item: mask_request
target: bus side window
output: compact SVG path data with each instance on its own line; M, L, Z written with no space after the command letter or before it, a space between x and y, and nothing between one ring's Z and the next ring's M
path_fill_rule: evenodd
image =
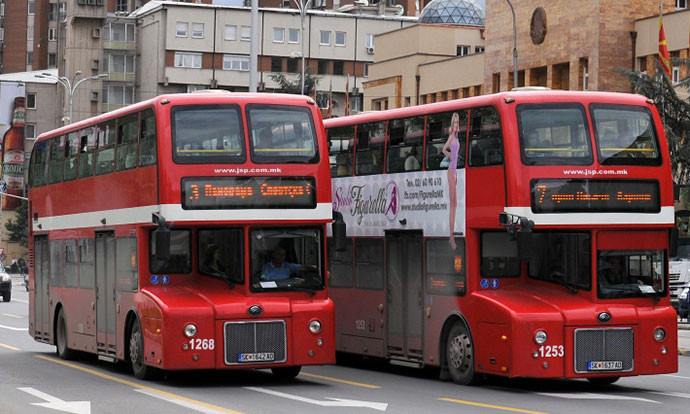
M500 121L498 111L493 107L483 107L471 109L471 128L469 144L469 166L476 166L499 165L503 163L503 147Z
M147 166L156 164L157 158L156 135L156 124L153 110L147 109L141 113L140 127L139 162L139 166Z
M136 237L118 237L116 240L116 289L119 291L125 291L134 292L138 290L138 266L137 243Z
M112 173L114 168L115 121L110 121L98 126L97 145L95 167L96 165L96 175Z
M356 281L356 288L380 290L384 288L384 243L382 238L359 238L355 241Z
M49 283L51 287L59 287L63 285L63 281L61 275L63 274L62 270L63 260L63 253L62 246L63 242L60 238L60 240L50 240L50 263L49 261L50 276Z
M83 289L93 289L95 286L95 241L93 238L79 239L79 286Z
M78 166L78 156L79 144L78 140L79 132L72 132L67 137L67 141L64 147L64 155L63 178L64 181L69 181L77 178Z
M50 139L49 146L49 163L48 174L49 184L59 183L62 181L63 167L64 150L65 136L61 136Z
M137 128L138 118L138 114L134 114L118 120L117 135L117 171L122 171L134 168L136 167L137 140L138 126Z
M342 252L336 252L333 243L333 237L327 239L328 247L328 268L330 272L329 286L335 288L352 288L354 280L353 253L352 238L347 238L346 246L346 250Z
M442 239L427 239L426 244L426 290L429 294L446 295L464 295L466 291L466 279L465 240L457 237L456 242L457 247L454 251L450 249L447 238Z
M357 143L356 166L356 175L362 175L379 174L383 172L383 167L385 122L376 122L372 123L359 125L357 129Z
M448 139L453 113L458 113L459 117L459 129L458 133L459 147L457 163L457 168L464 168L465 164L466 140L468 119L466 110L460 110L456 111L430 114L427 121L426 148L426 170L432 170L447 169L451 160L443 154L443 148Z
M391 120L388 125L387 172L392 173L421 170L422 160L422 147L424 124L424 116Z
M498 232L486 232L482 234L481 241L481 255L480 274L484 277L518 277L520 274L520 263L517 253L517 242L509 240L508 234L504 231Z
M30 185L32 188L42 186L46 184L46 173L47 151L47 141L42 141L35 144L33 150L30 160Z
M90 127L81 132L80 145L79 152L80 150L79 161L79 178L85 178L93 176L94 172L93 160L95 147L96 145L97 127Z
M76 239L66 239L63 244L64 248L64 283L65 287L78 287L78 268L77 247L77 243Z
M342 177L352 175L353 157L353 149L352 144L354 141L354 126L345 126L341 127L332 128L327 131L329 143L329 153L331 173L332 177Z

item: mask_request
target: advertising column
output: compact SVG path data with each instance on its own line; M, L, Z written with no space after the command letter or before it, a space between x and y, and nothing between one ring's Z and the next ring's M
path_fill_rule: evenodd
M6 183L7 187L7 193L16 195L23 196L24 176L24 153L25 101L25 97L16 97L14 100L14 107L11 127L5 134L2 141L2 177ZM2 197L2 209L9 210L13 210L18 207L21 200L11 197Z

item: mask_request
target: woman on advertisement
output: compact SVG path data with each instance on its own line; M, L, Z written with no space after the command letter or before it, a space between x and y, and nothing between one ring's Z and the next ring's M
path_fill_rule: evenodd
M449 239L449 243L452 250L456 250L456 245L454 237L455 225L455 220L457 205L457 177L456 172L460 143L458 136L459 126L459 116L457 112L452 115L448 139L444 145L442 151L450 161L448 168L448 178L450 205L449 208L449 226L450 232Z

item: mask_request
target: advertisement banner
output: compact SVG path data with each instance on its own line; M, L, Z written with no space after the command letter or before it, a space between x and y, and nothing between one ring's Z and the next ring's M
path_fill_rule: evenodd
M385 230L423 230L425 236L449 237L451 221L454 221L454 232L457 237L465 236L465 169L458 169L455 173L458 180L455 191L456 205L451 217L451 193L448 182L448 170L433 171L423 171L393 174L337 178L332 180L333 208L343 214L347 227L347 236L383 236Z

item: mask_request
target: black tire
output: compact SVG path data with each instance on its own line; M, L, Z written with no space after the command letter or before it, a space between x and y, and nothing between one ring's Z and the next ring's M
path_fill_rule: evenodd
M131 327L129 343L129 357L130 363L134 376L138 379L144 380L151 379L154 377L155 368L149 366L144 363L144 342L139 320L135 319Z
M470 334L464 323L457 321L451 328L449 332L446 344L446 362L451 379L457 384L464 385L472 385L478 383L480 378L475 372L474 365L474 348Z
M595 385L608 385L612 384L616 382L621 378L619 377L590 377L592 378L587 378L588 381Z
M8 293L3 294L3 301L6 302L10 302L11 298L11 292L6 292Z
M55 334L56 336L56 350L57 354L61 359L66 360L73 360L76 356L76 352L68 347L68 343L67 330L65 318L63 309L60 309L57 319L56 330Z
M271 368L273 375L280 379L287 380L292 379L298 376L301 370L301 366L292 366L290 367Z

